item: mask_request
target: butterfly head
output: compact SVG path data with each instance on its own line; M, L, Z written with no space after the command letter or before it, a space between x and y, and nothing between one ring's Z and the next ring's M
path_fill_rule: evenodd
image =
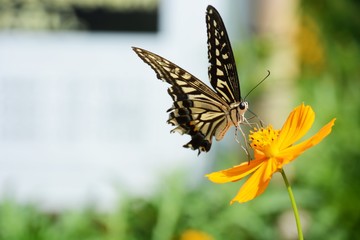
M237 115L237 122L239 123L244 122L245 118L244 113L245 115L245 113L248 109L249 105L248 107L248 102L246 101L241 101L238 106L237 109L238 114Z
M248 109L248 103L249 102L241 100L243 101L241 101L236 103L231 104L230 106L230 110L235 110L241 114L242 116Z
M238 107L239 107L239 109L245 112L248 108L248 102L244 101L241 101Z
M239 101L241 102L234 103L230 105L230 117L233 124L233 125L237 126L238 124L243 122L245 121L245 117L244 115L245 113L248 109L248 102L246 101Z

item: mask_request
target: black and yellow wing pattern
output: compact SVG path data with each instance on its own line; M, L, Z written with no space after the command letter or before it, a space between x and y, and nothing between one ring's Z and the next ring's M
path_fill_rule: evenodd
M208 56L209 64L208 72L210 83L217 93L229 104L242 101L241 96L240 86L238 78L234 56L224 23L217 10L213 6L208 6L207 9L206 19L207 31Z
M180 67L166 59L149 51L140 48L132 47L136 54L156 72L157 78L171 84L167 91L173 100L173 106L168 110L169 114L168 123L176 127L171 131L190 135L192 140L183 146L201 152L206 152L210 150L213 136L217 140L221 140L229 128L234 125L236 126L244 121L244 115L249 105L241 99L239 82L237 75L235 63L230 44L227 35L225 27L218 12L212 6L208 6L206 14L206 18L208 37L209 75L210 81L215 91L209 87L200 80Z

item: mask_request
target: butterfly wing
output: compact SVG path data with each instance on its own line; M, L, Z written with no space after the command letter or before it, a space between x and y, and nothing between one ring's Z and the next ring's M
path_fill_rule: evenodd
M210 64L208 70L209 79L212 86L219 95L229 104L241 101L241 95L239 82L236 67L235 61L230 43L225 26L220 15L216 9L209 5L206 12L206 20L208 40L207 39L208 49L208 59Z
M173 106L168 110L169 114L169 118L168 123L176 126L171 132L177 131L182 134L189 134L192 140L183 146L190 149L208 152L210 150L213 136L218 140L222 139L228 129L232 124L228 117L229 105L209 87L201 81L183 69L171 62L149 51L140 48L132 47L136 54L156 72L158 79L165 81L171 85L168 89L169 94L173 100Z

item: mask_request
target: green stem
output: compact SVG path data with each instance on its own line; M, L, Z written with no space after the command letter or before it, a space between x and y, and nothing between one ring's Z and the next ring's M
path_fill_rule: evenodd
M280 170L281 173L287 188L289 195L290 199L293 209L296 222L297 229L298 233L298 239L300 240L304 240L301 226L299 213L297 207L293 193L290 185L285 173L283 169Z

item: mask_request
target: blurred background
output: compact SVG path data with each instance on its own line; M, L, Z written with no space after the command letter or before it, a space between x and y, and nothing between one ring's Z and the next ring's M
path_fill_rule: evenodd
M360 19L358 15L360 3L354 0L339 1L279 0L274 1L224 0L201 1L179 0L160 1L156 0L51 0L0 0L0 239L245 239L298 239L292 211L284 183L279 174L275 174L271 183L263 195L246 204L228 204L243 182L221 185L211 184L204 175L248 160L234 139L234 129L229 130L224 140L214 143L210 152L199 156L193 151L181 147L191 137L168 133L173 128L166 123L168 115L165 111L173 104L166 91L168 85L156 79L154 72L135 55L130 46L142 47L167 58L207 83L207 57L205 11L207 4L215 6L223 17L232 45L237 63L243 97L271 70L270 77L248 97L250 108L266 122L280 128L291 110L303 102L312 106L317 115L311 133L314 133L333 118L337 118L332 134L285 169L290 179L301 214L305 239L360 239L360 180L358 172L360 168L360 65Z

